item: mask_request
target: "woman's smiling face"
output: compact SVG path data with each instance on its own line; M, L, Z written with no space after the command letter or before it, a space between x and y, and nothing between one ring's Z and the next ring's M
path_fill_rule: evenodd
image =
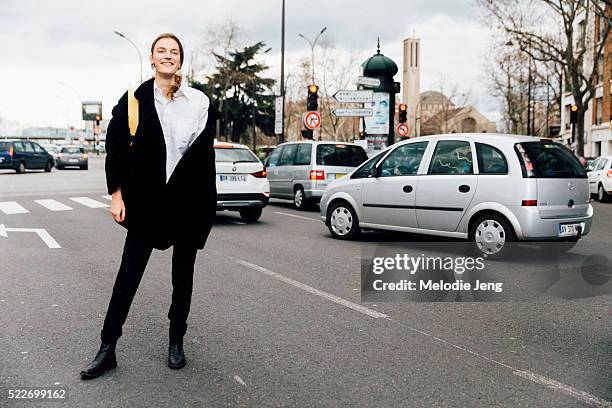
M151 56L150 57L151 62L154 66L157 73L168 75L174 75L180 67L182 62L180 56L179 44L173 38L162 38L156 42Z

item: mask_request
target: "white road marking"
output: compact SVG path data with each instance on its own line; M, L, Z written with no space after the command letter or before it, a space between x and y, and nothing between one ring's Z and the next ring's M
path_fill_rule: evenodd
M396 321L384 314L319 290L255 264L242 260L237 260L236 262L247 267L265 274L308 292L322 297L374 318L384 318L405 328L435 340L456 349L473 356L509 370L515 375L565 394L575 399L595 406L612 408L612 402L605 400L593 395L557 381L529 371L520 370L510 365L478 353L471 350L448 341L434 335Z
M90 208L104 208L109 207L109 205L92 199L88 197L72 197L69 199Z
M102 198L110 201L111 199L112 201L112 196L108 195L103 195L105 196L101 196Z
M35 202L51 211L63 211L72 210L73 208L53 199L44 199L40 200L34 200Z
M245 225L246 223L236 220L228 218L226 218L223 220L236 224L241 225Z
M309 218L311 217L300 216L282 212L276 212L276 211L273 213L283 215L296 218L312 221L314 221L320 223L321 223L321 221L317 219Z
M246 383L238 376L236 374L233 378L239 383L244 386L246 387Z
M0 202L0 211L5 212L3 213L7 215L18 214L29 213L29 211L25 208L16 202L14 201L8 201L4 202Z
M388 318L388 316L379 312L328 293L317 289L292 279L255 264L241 260L237 260L236 262L242 265L270 276L310 293L326 299L373 318Z
M45 229L39 228L5 228L4 224L0 224L0 237L8 237L7 232L32 232L36 233L39 237L49 248L53 249L57 249L62 248Z

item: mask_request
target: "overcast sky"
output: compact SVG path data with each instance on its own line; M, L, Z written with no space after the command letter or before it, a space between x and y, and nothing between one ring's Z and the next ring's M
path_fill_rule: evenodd
M204 40L207 28L231 18L239 25L249 43L261 40L273 49L265 56L265 62L272 67L268 76L278 78L280 70L280 40L281 0L176 0L171 2L132 0L83 1L79 0L0 0L0 41L3 53L0 63L0 74L3 79L3 96L0 100L0 117L4 122L15 121L23 125L64 127L70 125L80 126L80 100L102 100L104 117L109 119L111 109L128 86L138 82L138 62L136 52L128 42L112 33L116 30L131 38L138 46L143 58L143 74L145 79L151 76L148 61L150 42L161 32L174 32L183 40L187 61ZM481 24L480 13L473 0L387 0L378 2L355 0L316 0L304 1L286 0L286 61L296 61L310 54L310 48L298 33L311 38L324 26L328 27L326 33L340 50L357 50L367 57L376 51L376 38L381 37L381 52L395 60L400 70L394 80L402 82L402 40L415 34L422 44L421 90L438 89L441 77L458 84L463 91L469 91L478 109L492 120L499 119L496 103L487 94L483 79L482 62L487 50L489 30Z

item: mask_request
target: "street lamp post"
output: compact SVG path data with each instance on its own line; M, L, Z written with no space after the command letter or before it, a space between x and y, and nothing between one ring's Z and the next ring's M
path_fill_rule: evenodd
M139 62L140 66L140 80L141 84L143 82L142 75L142 58L139 50L135 43L127 37L121 33L117 31L114 31L115 34L125 39L135 48L138 55Z
M326 31L327 27L324 27L317 35L314 40L315 41L311 41L302 34L301 33L297 34L304 39L310 44L311 48L311 55L312 75L312 84L315 84L315 78L314 57L314 49L318 40L322 34Z

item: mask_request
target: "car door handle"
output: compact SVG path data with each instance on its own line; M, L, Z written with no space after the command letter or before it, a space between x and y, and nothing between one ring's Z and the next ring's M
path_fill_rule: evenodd
M469 192L470 191L470 187L467 185L460 185L458 189L460 192L465 193Z
M407 185L403 187L403 191L406 193L411 193L413 191L413 187L409 185Z

